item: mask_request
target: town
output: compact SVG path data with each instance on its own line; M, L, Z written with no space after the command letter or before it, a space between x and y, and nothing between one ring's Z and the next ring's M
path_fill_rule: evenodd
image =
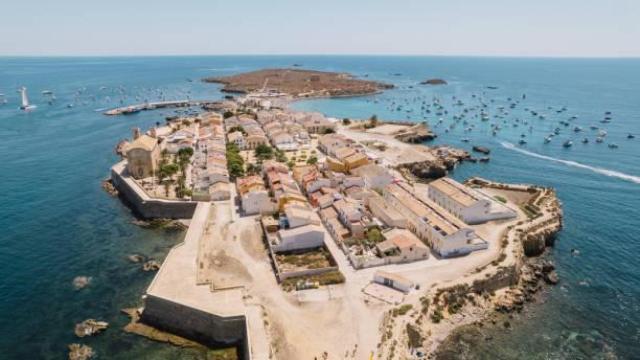
M255 95L223 100L212 111L172 119L143 133L136 127L131 140L117 144L123 160L112 168L111 183L140 218L191 219L184 242L172 248L146 293L140 323L215 347L236 346L242 359L299 358L392 358L400 353L417 358L424 356L451 330L436 330L441 318L455 319L456 311L434 303L430 310L426 293L437 288L484 284L519 262L522 246L515 245L528 232L560 227L560 213L552 192L530 186L501 184L475 178L463 184L447 176L425 182L406 173L405 163L434 162L460 157L460 149L411 144L402 140L412 125L383 122L374 117L364 120L326 118L323 114L291 110L271 99ZM433 329L399 325L388 314L408 316L431 318ZM408 337L414 340L404 348L396 343ZM431 341L421 334L431 332Z

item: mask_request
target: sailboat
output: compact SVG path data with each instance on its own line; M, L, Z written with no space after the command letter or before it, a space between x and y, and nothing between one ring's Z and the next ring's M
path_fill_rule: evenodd
M34 109L38 106L29 104L28 96L27 95L27 91L26 87L21 87L18 91L21 95L21 104L20 109L25 111L29 111Z

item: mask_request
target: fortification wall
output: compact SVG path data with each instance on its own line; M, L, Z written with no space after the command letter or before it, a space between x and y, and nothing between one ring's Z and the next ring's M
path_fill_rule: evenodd
M159 329L168 332L190 339L211 347L227 347L236 346L239 351L239 358L245 360L251 359L246 317L242 316L222 317L193 308L172 302L168 300L147 294L145 301L145 307L141 317L142 322Z
M197 205L196 201L175 201L150 198L126 173L126 167L124 162L120 162L112 167L111 172L111 180L113 185L118 191L121 197L128 206L140 217L146 219L160 218L177 219L187 219L192 217Z

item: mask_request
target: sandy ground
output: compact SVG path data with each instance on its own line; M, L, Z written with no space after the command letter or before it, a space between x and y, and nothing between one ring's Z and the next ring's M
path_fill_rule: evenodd
M367 129L367 133L379 134L384 135L393 135L398 133L409 128L410 127L405 125L387 124L383 124L371 129Z
M361 144L366 148L368 152L372 153L382 160L382 164L394 167L400 164L425 161L433 161L437 159L430 153L428 147L423 145L407 144L396 139L392 136L383 134L366 132L349 129L345 127L339 127L337 132L350 138ZM375 141L381 142L387 145L386 149L382 151L373 147L367 146L367 144Z

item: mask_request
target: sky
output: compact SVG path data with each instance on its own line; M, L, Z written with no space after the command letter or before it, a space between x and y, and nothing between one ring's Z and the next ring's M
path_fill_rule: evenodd
M640 0L313 0L181 0L113 0L103 1L81 0L6 0L0 7L0 56L26 55L33 56L63 55L68 56L274 54L331 54L440 55L574 57L640 57Z

